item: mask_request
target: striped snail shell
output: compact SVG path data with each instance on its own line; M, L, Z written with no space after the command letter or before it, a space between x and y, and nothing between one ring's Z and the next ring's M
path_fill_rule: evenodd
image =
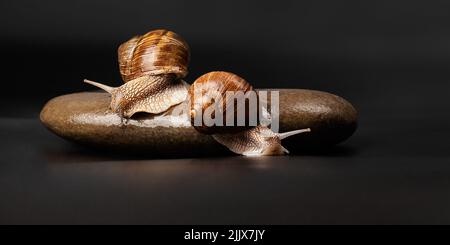
M190 50L188 44L178 35L172 31L164 30L155 30L140 36L136 36L119 46L118 51L118 55L119 67L122 78L126 82L145 75L175 74L177 78L184 78L188 72L188 65L190 57Z
M165 30L156 30L147 33L141 36L136 36L119 46L118 51L118 57L120 73L125 83L119 87L112 87L85 79L85 82L100 88L111 94L111 100L110 109L115 112L122 118L129 118L138 112L143 112L155 114L164 112L173 106L185 101L188 95L188 84L181 79L186 76L190 55L189 47L186 42L178 35L173 32Z

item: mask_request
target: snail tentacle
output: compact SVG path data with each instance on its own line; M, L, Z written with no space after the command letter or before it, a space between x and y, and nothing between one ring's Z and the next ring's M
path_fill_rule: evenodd
M302 129L290 131L289 132L279 133L277 134L279 139L282 140L288 137L299 134L307 132L311 132L311 129L309 128L305 128L307 129Z
M93 81L86 79L82 80L86 83L90 84L103 90L109 93L110 94L114 93L112 92L117 88L109 86Z

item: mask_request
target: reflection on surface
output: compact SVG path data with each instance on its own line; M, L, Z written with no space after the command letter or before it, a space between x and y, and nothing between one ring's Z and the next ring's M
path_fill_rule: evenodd
M207 160L214 161L214 163L220 162L220 158L228 159L228 161L234 160L238 157L237 155L226 151L222 152L206 153L204 155L188 154L157 154L149 152L148 154L140 152L123 152L92 148L78 145L73 143L66 142L57 148L46 149L43 153L44 156L47 161L53 163L99 162L110 161L127 161L146 160L150 161L167 160L181 160L192 159L197 162L201 162ZM348 157L356 154L357 153L356 149L351 147L337 145L329 148L298 151L294 151L289 154L289 156L310 156L335 157ZM243 156L239 157L239 162L248 164L252 163L275 162L280 158L287 156L273 156L247 157Z

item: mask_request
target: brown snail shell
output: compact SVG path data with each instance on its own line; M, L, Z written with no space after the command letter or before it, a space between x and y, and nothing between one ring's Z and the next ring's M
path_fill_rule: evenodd
M214 71L201 76L189 87L190 109L190 116L192 124L196 130L204 134L214 134L238 132L247 129L252 126L249 122L248 117L249 110L247 100L245 104L232 102L233 97L226 96L226 92L237 92L241 91L244 93L253 90L252 86L242 78L230 72L218 71ZM215 113L222 113L222 125L208 125L204 120L203 116L208 113L213 114L210 118L215 118ZM245 113L245 125L241 126L236 126L237 114L239 107L244 107ZM207 109L214 105L214 103L220 103L222 106L221 110L208 111ZM227 126L226 123L228 117L234 118L233 126ZM231 110L229 106L234 106L234 113L227 113Z
M177 80L173 74L165 75L154 76L146 75L130 81L119 87L112 87L88 80L83 80L86 82L102 89L111 94L111 100L110 109L114 112L118 113L121 118L129 118L134 114L138 112L143 112L155 114L164 112L174 105L178 104L186 100L188 88L188 84L181 80Z
M188 72L188 65L190 57L190 50L188 44L178 35L172 31L164 30L155 30L140 36L136 36L119 46L118 53L119 69L124 82L130 81L144 75L175 74L177 78L182 78L186 76Z

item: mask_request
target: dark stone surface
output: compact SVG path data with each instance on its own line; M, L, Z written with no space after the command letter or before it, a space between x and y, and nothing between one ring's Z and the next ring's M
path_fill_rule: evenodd
M45 126L58 135L66 139L80 143L103 148L114 148L129 151L159 154L201 155L210 154L220 154L228 152L224 147L213 140L211 136L200 134L191 127L188 119L182 116L141 114L123 124L118 116L108 110L110 98L108 94L100 92L85 92L61 96L53 99L46 104L41 113L40 117ZM339 143L351 136L356 129L357 113L351 104L339 97L328 93L309 90L291 89L280 91L280 132L310 127L313 132L288 138L285 143L286 147L293 152L304 149L324 147Z

